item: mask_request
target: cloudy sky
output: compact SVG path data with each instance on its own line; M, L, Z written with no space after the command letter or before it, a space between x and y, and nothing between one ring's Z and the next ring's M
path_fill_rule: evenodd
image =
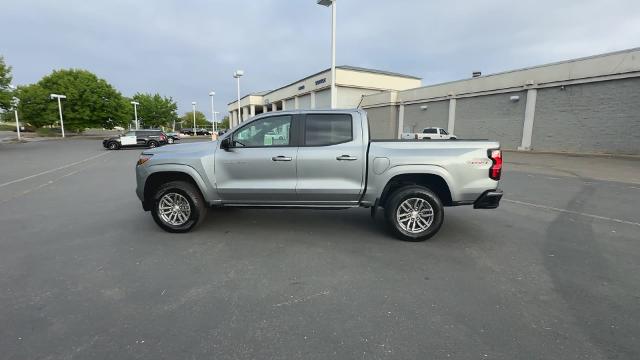
M1 7L3 15L0 53L13 68L14 82L19 85L35 82L56 68L84 68L109 81L125 95L130 96L137 92L158 92L177 100L180 112L190 110L191 101L197 101L201 109L209 113L208 91L216 89L216 108L226 114L226 104L235 98L235 81L231 75L236 68L246 70L241 84L243 93L275 88L330 66L330 10L316 4L316 0L166 0L110 1L88 0L15 1L3 0ZM424 0L338 0L337 63L399 72L422 77L425 85L468 77L474 69L489 73L640 46L640 0L546 0L532 1L464 0L454 1Z

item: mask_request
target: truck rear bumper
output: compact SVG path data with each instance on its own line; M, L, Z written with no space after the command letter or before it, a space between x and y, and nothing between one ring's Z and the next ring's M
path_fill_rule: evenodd
M489 190L484 192L474 203L474 209L494 209L498 207L501 199L503 195L503 191L499 189L494 190Z

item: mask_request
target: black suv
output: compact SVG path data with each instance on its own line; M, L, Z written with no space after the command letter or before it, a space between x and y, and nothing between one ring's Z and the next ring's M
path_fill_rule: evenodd
M167 135L160 130L137 130L133 131L130 131L124 134L105 139L103 141L103 146L108 149L112 150L116 150L122 147L142 147L155 148L155 147L167 144Z

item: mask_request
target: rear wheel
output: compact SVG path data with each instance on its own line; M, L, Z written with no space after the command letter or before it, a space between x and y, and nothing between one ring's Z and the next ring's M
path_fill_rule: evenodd
M385 217L390 228L394 235L403 240L408 241L424 241L436 234L439 230L442 224L444 216L443 206L438 196L426 187L414 185L410 185L396 190L392 193L385 207Z
M113 141L112 141L107 144L107 148L110 150L117 150L121 147L120 146L117 142Z
M154 148L158 146L158 143L155 141L149 141L148 146L150 148Z
M202 221L206 214L207 209L203 198L199 191L193 184L183 181L174 181L161 185L155 192L153 199L152 215L155 222L165 231L175 233L179 233L188 232Z

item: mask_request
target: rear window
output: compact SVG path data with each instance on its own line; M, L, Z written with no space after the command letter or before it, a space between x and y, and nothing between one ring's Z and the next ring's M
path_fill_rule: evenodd
M338 144L347 142L353 140L352 129L352 120L351 115L345 114L308 114L306 118L305 135L305 145L310 146L324 146Z
M425 129L423 131L424 134L437 134L437 129L429 128Z

